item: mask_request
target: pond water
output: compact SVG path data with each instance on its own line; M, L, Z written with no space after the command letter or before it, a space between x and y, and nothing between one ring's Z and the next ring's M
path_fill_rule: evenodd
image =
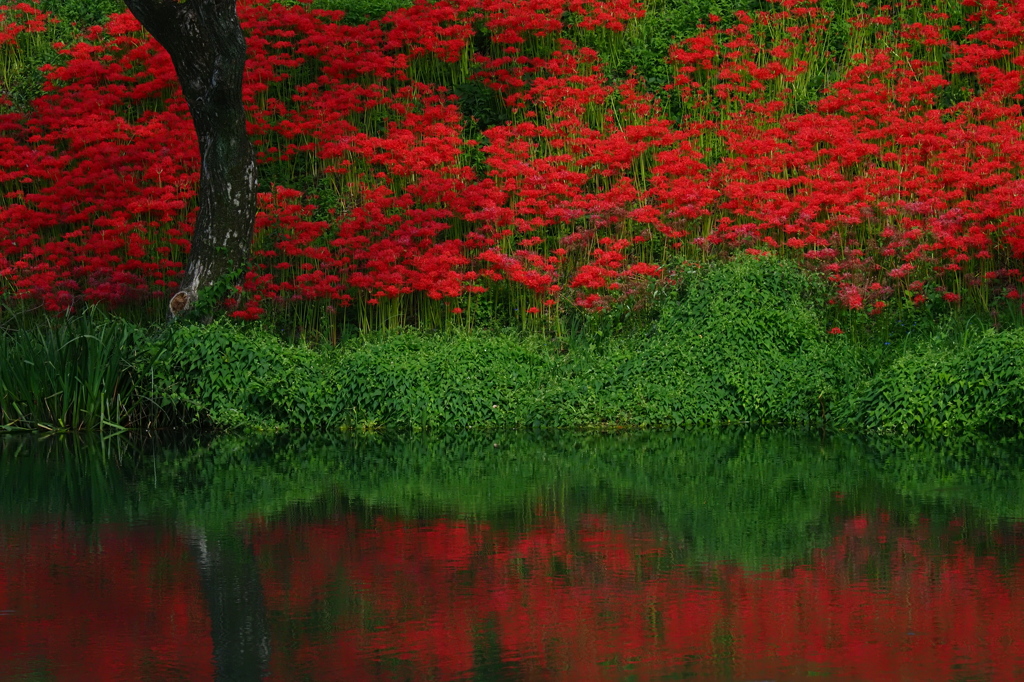
M864 440L803 432L765 430L601 435L531 433L326 438L206 436L86 440L59 438L0 438L0 679L7 680L640 680L1024 680L1024 490L1020 439Z

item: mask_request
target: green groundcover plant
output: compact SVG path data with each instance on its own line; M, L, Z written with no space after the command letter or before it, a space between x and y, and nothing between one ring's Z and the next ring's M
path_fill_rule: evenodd
M213 322L167 325L149 330L98 312L0 329L0 413L7 428L104 429L146 426L190 426L255 430L499 429L533 427L580 428L658 428L719 424L817 424L858 431L1017 432L1024 421L1024 329L988 330L939 324L917 328L897 343L877 344L883 333L839 333L827 303L828 287L787 260L767 257L745 257L688 273L640 315L628 310L603 328L581 327L576 335L560 338L514 331L453 329L431 333L413 329L360 335L337 346L297 344L283 339L260 322L240 324L225 317Z
M834 395L853 379L853 355L844 339L826 334L823 292L791 264L773 259L744 258L693 277L693 284L678 291L646 325L597 343L582 341L563 347L546 338L515 333L460 332L433 335L415 331L357 340L338 348L290 346L267 332L226 323L172 328L153 342L144 361L153 392L168 410L182 410L214 425L260 428L315 427L370 428L385 426L419 429L447 427L655 427L732 422L785 423L823 421Z
M976 430L999 431L1016 431L1024 424L1024 328L998 332L991 330L952 339L939 335L906 351L883 371L861 383L838 407L838 423L848 427L877 431L910 430L959 432Z
M294 346L265 331L226 323L168 328L148 344L135 371L147 377L152 394L163 409L213 426L264 429L309 428L373 429L387 427L407 429L543 427L629 428L732 423L818 423L859 430L1000 430L1020 427L1024 406L1019 360L1024 334L1019 330L962 333L956 343L941 331L901 345L882 358L828 324L827 288L785 260L747 257L691 274L684 285L670 291L658 310L630 329L606 337L588 332L564 344L541 336L507 332L403 333L361 337L337 348Z

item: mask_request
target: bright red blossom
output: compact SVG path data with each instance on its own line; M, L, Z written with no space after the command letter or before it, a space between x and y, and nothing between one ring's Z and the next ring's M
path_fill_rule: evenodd
M600 55L563 37L567 20L579 31L620 31L643 11L633 0L566 3L561 0L423 0L365 25L346 25L339 12L245 0L238 5L250 56L243 94L259 159L269 178L308 174L308 192L277 185L261 195L253 262L229 308L235 317L252 320L272 305L316 301L338 306L437 301L484 294L498 282L553 306L560 300L597 312L620 300L640 300L675 248L703 257L782 253L831 279L838 305L878 313L906 290L919 305L925 283L945 287L944 301L959 303L964 286L985 287L1014 300L1024 248L1024 143L1020 125L1024 60L1024 6L1004 0L982 2L958 29L937 13L925 23L901 25L888 6L856 16L848 30L866 46L815 103L797 99L811 84L810 61L824 59L829 18L813 0L784 1L772 12L739 15L730 29L712 18L708 27L669 50L674 79L667 96L682 98L688 116L670 121L638 81L607 78ZM0 276L5 292L60 311L85 303L128 305L168 296L180 276L194 222L198 156L192 126L169 59L128 14L119 14L72 45L61 45L62 63L44 67L43 94L22 112L0 96ZM502 97L510 120L484 130L482 143L467 139L466 121L449 83L465 62L469 79ZM48 35L53 19L30 2L2 9L0 48L18 53L33 34ZM484 31L495 49L475 53L475 35Z

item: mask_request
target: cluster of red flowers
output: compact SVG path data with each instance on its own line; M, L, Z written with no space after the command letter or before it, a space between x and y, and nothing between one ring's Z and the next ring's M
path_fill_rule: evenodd
M897 9L885 6L880 13L855 17L850 30L863 36L863 51L847 53L845 74L814 103L800 102L809 66L801 57L816 51L828 26L812 2L785 2L786 11L754 18L741 15L738 26L724 31L711 29L677 47L671 54L678 66L677 86L684 100L711 120L715 110L729 112L710 125L717 161L709 170L710 185L718 195L707 229L695 240L708 248L784 251L827 273L839 285L837 300L849 308L883 309L894 290L906 292L916 304L925 301L925 285L938 283L944 299L955 304L970 286L1017 298L1024 244L1021 114L1021 69L1024 65L1024 7L1014 3L963 3L971 14L958 26L946 14L921 7L900 8L906 16L894 17ZM767 33L788 36L768 47L762 36Z
M1024 6L1007 0L970 0L960 21L911 1L853 17L840 80L816 91L830 17L812 0L783 0L776 11L740 16L732 28L721 28L717 19L669 52L677 75L669 96L681 98L682 119L671 121L639 81L608 79L599 53L566 38L599 31L610 41L644 12L634 0L425 0L363 25L345 25L340 12L243 0L238 10L249 39L249 64L244 96L264 176L274 180L262 196L253 261L232 304L238 317L258 317L269 301L324 300L341 305L434 299L452 311L473 297L501 287L534 313L563 301L594 309L643 290L674 258L779 252L827 274L837 284L837 302L851 309L881 310L896 293L918 304L937 292L952 304L969 291L1018 299L1024 250L1024 142L1020 127L1024 54ZM170 294L180 274L194 216L198 158L194 133L167 55L124 13L86 32L78 45L60 46L65 62L45 68L44 92L25 110L0 97L0 283L5 294L33 298L58 311L82 301L118 305ZM0 7L0 56L25 51L24 37L46 32L49 18L32 4ZM469 79L491 89L507 120L474 138L454 91Z

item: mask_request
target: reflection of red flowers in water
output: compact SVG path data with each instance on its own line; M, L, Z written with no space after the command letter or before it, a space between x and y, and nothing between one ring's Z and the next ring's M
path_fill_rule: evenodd
M1024 667L1024 564L978 553L964 543L960 523L933 529L925 520L909 528L897 527L884 514L849 518L829 545L805 565L778 571L749 571L730 564L677 564L659 532L620 528L601 515L580 516L570 525L540 512L523 532L453 519L417 523L353 513L311 526L273 523L251 531L264 586L272 639L272 679L463 679L487 656L526 679L619 679L629 670L643 678L686 672L702 679L803 679L822 674L864 680L950 680L970 676L1013 681ZM0 566L0 678L49 669L56 679L148 679L170 670L188 679L210 679L213 674L210 628L194 562L184 545L157 530L102 528L89 544L67 531L43 526L4 534ZM998 549L1004 541L993 535L985 545Z
M336 615L334 635L304 642L293 652L277 652L275 671L306 670L316 679L370 678L378 669L366 660L386 661L397 677L454 679L472 671L482 645L496 647L503 662L527 678L590 679L621 677L627 667L645 678L686 670L702 678L755 679L805 677L830 672L848 680L955 679L965 671L979 670L993 679L1015 680L1024 662L1024 635L1016 625L1024 614L1024 572L1000 567L995 557L977 556L960 542L943 542L948 554L936 557L925 550L936 534L924 523L908 530L894 528L883 518L856 517L807 565L783 571L755 572L728 565L672 565L656 535L618 529L601 516L586 516L571 530L556 519L540 519L527 533L515 534L481 524L447 521L416 525L379 517L361 530L352 518L298 532L283 526L258 535L259 552L267 559L267 599L276 617L299 618L347 598L348 607Z
M100 528L88 539L66 527L41 524L12 531L4 528L0 536L0 679L36 679L32 674L42 674L42 679L108 682L115 680L165 679L169 673L176 679L204 680L213 678L213 651L208 614L202 599L199 577L188 548L171 534L148 529Z

